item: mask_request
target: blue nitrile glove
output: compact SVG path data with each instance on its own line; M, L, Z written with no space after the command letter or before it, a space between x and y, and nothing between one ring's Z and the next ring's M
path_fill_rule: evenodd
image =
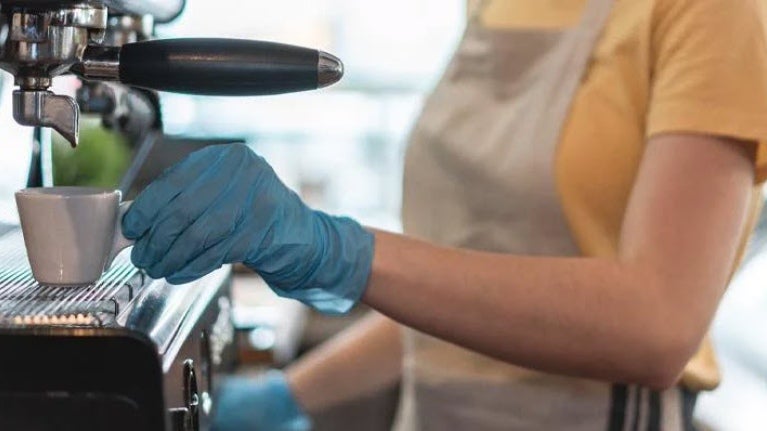
M194 153L167 171L140 194L122 220L123 232L127 238L136 240L132 253L132 261L137 267L145 269L151 278L166 278L171 284L183 284L199 278L228 263L241 262L258 273L280 295L302 301L325 313L342 313L348 311L363 294L372 267L374 236L352 219L331 216L308 208L299 197L282 183L268 163L242 144L211 146Z
M306 431L311 429L311 421L303 411L294 398L283 374L278 371L271 371L256 379L232 378L224 382L216 397L216 412L213 419L212 431Z

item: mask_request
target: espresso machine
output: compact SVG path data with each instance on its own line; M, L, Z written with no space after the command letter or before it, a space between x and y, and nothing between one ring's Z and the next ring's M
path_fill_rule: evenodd
M131 265L128 255L119 256L97 284L74 289L38 285L31 276L20 228L0 229L0 430L46 431L51 430L207 430L216 407L216 381L235 364L230 268L225 267L189 285L173 286L162 280L153 280ZM171 21L181 14L185 0L0 0L0 67L14 76L13 116L17 123L35 128L37 144L30 171L30 185L41 185L46 131L55 130L75 148L79 142L80 112L101 115L103 125L129 136L137 145L135 160L124 181L126 189L146 158L148 144L163 134L158 91L224 96L259 96L319 89L341 80L344 66L335 56L318 50L269 42L231 39L152 39L154 25ZM53 80L62 75L75 75L83 82L74 97L51 92Z

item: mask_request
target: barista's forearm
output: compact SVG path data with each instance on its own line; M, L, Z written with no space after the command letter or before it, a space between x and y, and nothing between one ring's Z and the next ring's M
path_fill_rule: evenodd
M401 373L402 348L401 343L401 329L397 323L377 313L372 314L315 350L291 366L287 371L288 381L299 403L310 413L315 413L347 401L376 392L397 381Z
M617 262L604 259L524 257L491 254L444 248L387 233L377 233L374 270L364 302L404 324L463 346L518 365L545 371L616 381L628 381L662 387L675 377L662 374L666 354L685 347L673 336L675 331L686 332L676 312L663 306L650 274L631 273ZM681 364L669 365L675 372Z

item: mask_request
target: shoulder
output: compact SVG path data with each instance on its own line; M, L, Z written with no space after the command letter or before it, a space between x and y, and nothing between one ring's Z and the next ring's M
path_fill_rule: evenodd
M764 119L767 115L767 44L765 36L767 0L655 0L654 18L652 23L651 62L651 76L652 94L647 123L648 135L678 132L693 133L727 137L742 141L767 142L767 129ZM765 162L759 161L758 169L763 170Z

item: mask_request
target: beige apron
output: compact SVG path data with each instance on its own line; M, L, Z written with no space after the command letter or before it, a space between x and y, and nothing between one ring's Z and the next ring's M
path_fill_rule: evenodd
M499 30L483 28L476 10L453 60L440 84L431 96L412 135L406 159L403 216L405 232L440 244L488 251L532 255L576 256L580 254L569 232L555 187L554 162L561 131L596 42L609 16L613 0L589 0L579 25L566 30ZM572 430L683 430L684 399L677 389L662 394L639 388L545 374L515 367L408 329L406 334L402 401L396 428L401 431L428 430Z

